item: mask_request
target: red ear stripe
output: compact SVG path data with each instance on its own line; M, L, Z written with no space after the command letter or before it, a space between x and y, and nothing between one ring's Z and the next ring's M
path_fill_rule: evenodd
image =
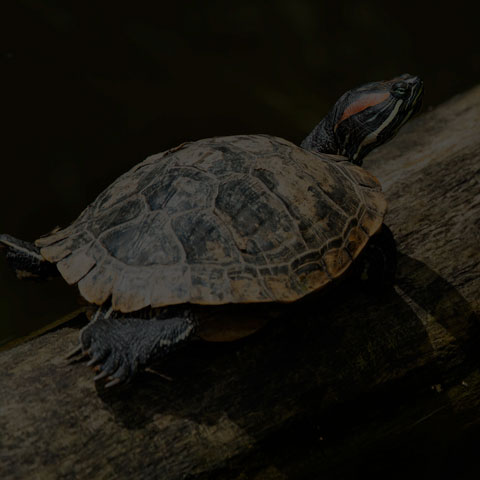
M383 92L381 93L376 93L368 94L364 95L356 101L352 103L347 107L342 116L335 126L335 130L341 122L345 120L351 116L364 110L369 107L376 105L386 100L390 96L390 92Z

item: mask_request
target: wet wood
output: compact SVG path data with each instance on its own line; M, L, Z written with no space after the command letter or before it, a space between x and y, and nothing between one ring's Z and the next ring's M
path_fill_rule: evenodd
M478 357L480 294L480 135L480 86L413 120L396 138L369 157L365 166L378 176L385 188L390 207L386 222L395 234L399 250L399 268L395 288L381 292L362 292L348 280L314 301L285 311L285 316L244 340L225 344L198 342L144 373L128 388L106 391L93 384L91 371L84 362L69 364L63 357L76 344L80 320L0 354L0 477L4 479L43 478L280 479L345 478L354 472L381 473L395 460L395 471L389 470L389 479L411 473L414 461L420 459L425 472L462 473L476 454L474 441L480 438L480 380Z

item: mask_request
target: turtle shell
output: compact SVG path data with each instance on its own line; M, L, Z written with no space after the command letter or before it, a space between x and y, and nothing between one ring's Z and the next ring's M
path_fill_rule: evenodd
M291 302L319 289L344 272L382 223L386 208L386 203L378 180L366 171L339 157L309 152L283 139L265 135L250 135L212 138L186 144L148 158L120 177L96 198L71 225L35 241L45 259L55 263L68 284L77 284L81 294L89 303L102 304L111 296L113 308L123 312L182 303L209 304L264 302Z

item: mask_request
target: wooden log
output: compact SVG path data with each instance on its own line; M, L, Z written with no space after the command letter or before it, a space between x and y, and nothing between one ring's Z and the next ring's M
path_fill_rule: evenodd
M354 282L344 281L316 300L287 310L285 316L247 339L227 344L197 343L179 351L127 387L105 391L92 382L92 372L83 362L69 363L63 357L76 343L81 319L0 354L0 479L89 478L231 479L346 478L361 468L365 474L383 472L389 460L396 458L395 472L389 471L389 479L411 473L409 467L421 451L427 471L450 471L446 452L454 453L456 474L476 455L472 442L480 427L480 377L478 366L480 292L480 86L413 120L392 142L379 149L364 164L383 182L390 208L386 221L398 241L399 265L395 288L381 292L362 292Z

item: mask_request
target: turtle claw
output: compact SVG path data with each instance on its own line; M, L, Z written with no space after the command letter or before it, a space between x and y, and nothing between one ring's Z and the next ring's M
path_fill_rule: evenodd
M95 382L100 380L104 378L109 376L109 372L105 370L101 370L94 378L94 380Z
M87 366L93 366L97 364L101 359L101 356L94 356L94 357L90 359L87 363Z
M113 387L123 381L122 380L122 379L118 377L114 378L110 381L107 383L106 383L104 388L109 388ZM109 378L111 378L110 376Z
M110 388L120 383L127 383L131 377L129 364L125 362L121 362L121 363L115 371L111 371L107 378L108 382L105 384L105 388Z
M104 386L104 388L111 388L119 384L120 383L124 382L125 379L120 376L116 376L109 373L108 370L101 370L100 373L95 376L94 379L95 382L102 380L105 378L107 379L107 383Z
M82 353L83 349L81 344L78 344L75 348L69 351L65 357L66 359L70 359L75 356Z

